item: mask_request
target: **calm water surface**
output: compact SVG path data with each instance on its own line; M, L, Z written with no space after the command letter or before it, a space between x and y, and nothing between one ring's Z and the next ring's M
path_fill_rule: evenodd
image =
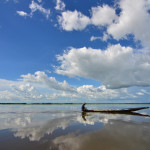
M115 114L93 113L82 114L80 110L82 105L0 105L0 150L66 150L135 150L150 150L150 109L141 110L135 113L129 114ZM150 107L150 105L134 104L120 104L102 104L100 105L86 105L90 109L126 108L137 107L142 107L146 106Z

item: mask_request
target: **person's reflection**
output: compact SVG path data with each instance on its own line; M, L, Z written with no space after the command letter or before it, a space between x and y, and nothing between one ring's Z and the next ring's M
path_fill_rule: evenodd
M86 112L83 112L82 110L82 118L86 123L86 120L85 115L86 117Z

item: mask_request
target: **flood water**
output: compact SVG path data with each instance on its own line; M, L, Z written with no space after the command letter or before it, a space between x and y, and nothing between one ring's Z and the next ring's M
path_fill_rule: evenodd
M81 105L0 105L0 150L66 150L135 150L150 150L150 109L141 110L131 114L114 114L94 113L90 113L82 114L81 109ZM90 109L98 109L119 108L123 108L142 107L146 106L150 107L150 104L102 104L96 105L92 104L86 106Z

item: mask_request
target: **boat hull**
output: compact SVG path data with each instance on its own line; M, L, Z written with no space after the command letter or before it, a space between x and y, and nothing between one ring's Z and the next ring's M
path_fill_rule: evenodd
M121 113L128 112L136 111L144 109L148 109L150 107L136 107L138 108L134 108L120 109L112 109L98 110L84 110L84 112L99 112L108 113L112 113L121 112L119 113L123 112Z

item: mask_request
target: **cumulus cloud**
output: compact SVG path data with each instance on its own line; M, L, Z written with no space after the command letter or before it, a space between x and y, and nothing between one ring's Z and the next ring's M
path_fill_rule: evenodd
M110 37L106 32L105 34L104 32L103 37L101 37L91 36L90 41L99 40L103 41L107 41Z
M30 101L35 100L33 101L46 100L52 100L62 98L68 98L75 99L79 98L79 96L76 92L76 88L72 87L72 91L71 89L62 89L63 87L66 88L64 83L66 82L62 82L63 85L64 86L59 88L56 87L62 84L57 84L58 81L55 80L53 83L54 84L56 83L57 85L55 86L51 85L48 85L50 82L48 84L43 81L34 81L28 78L28 82L24 81L12 81L0 79L0 98L1 102L10 102L15 101L17 102L25 100L26 101ZM69 87L71 88L71 86ZM74 88L74 92L73 90Z
M1 102L12 102L12 100L16 101L16 102L24 100L35 100L46 99L44 100L52 99L56 98L61 97L62 93L57 93L57 95L53 94L55 93L51 94L51 89L46 90L47 86L43 84L32 84L22 81L15 81L0 79L0 98Z
M148 54L144 53L134 53L134 50L130 47L123 47L119 44L115 45L113 45L108 47L106 50L87 48L85 47L77 49L76 48L72 48L61 56L59 55L57 56L58 62L59 60L61 64L58 68L57 66L56 72L59 74L66 75L71 77L78 76L87 78L91 78L98 81L102 82L107 88L118 88L134 86L149 86L150 84L149 73L150 75L150 57Z
M77 30L81 30L85 29L88 25L93 25L99 27L101 26L106 27L106 33L103 37L103 41L105 41L109 38L106 36L111 35L115 40L126 39L127 39L127 36L131 34L133 35L135 41L141 41L144 46L150 46L150 34L149 30L150 22L150 15L149 11L150 7L150 4L148 0L138 0L140 1L132 0L120 0L120 1L116 3L114 7L112 6L104 5L102 6L92 7L90 11L91 13L91 17L83 15L82 13L76 10L74 11L68 11L62 12L62 14L59 18L59 23L62 28L63 29L67 31ZM118 14L116 12L118 8L122 11ZM95 37L90 40L100 39L99 37Z
M62 12L62 16L59 16L58 19L59 23L64 30L68 31L77 30L81 30L85 28L90 22L90 19L86 16L82 14L83 13L77 11L77 10L73 11L68 11Z
M106 41L111 38L109 34L108 36L108 34L104 32L103 34L102 41Z
M60 0L56 0L56 5L55 9L57 10L61 10L61 11L65 9L65 3L64 2Z
M88 25L92 25L101 26L107 25L112 23L112 22L116 17L115 10L107 5L102 5L104 6L93 7L91 13L92 17L91 18L82 14L82 13L76 10L74 11L64 11L60 17L59 15L58 21L62 28L67 31L77 30L81 30L85 29Z
M100 98L103 99L109 99L107 98L113 99L120 96L122 93L123 95L123 92L118 90L106 89L107 88L103 85L98 87L94 87L93 85L84 85L77 88L78 93L84 97L86 96L87 98L96 99Z
M28 74L26 75L22 75L24 81L28 82L32 82L36 83L35 82L39 83L43 83L47 85L47 86L56 90L67 91L72 92L76 92L75 88L71 86L64 80L63 82L59 82L53 77L49 77L44 73L46 72L37 71L39 72L35 72L35 75Z
M12 102L12 100L16 100L16 102L19 102L20 100L29 102L28 101L51 100L58 100L64 98L65 98L66 101L68 98L74 101L77 101L82 98L83 102L86 98L86 100L109 100L118 98L120 99L135 98L136 93L135 94L131 94L128 90L124 88L120 89L107 89L105 85L101 85L97 87L92 85L82 85L77 87L70 85L65 81L61 82L57 81L54 77L48 77L45 72L38 71L33 74L22 75L23 79L19 79L19 81L14 81L4 80L0 79L0 100L2 100L2 102ZM136 92L139 92L139 90L137 91L136 89Z
M105 88L107 87L103 86L96 87L92 85L86 85L80 86L76 88L70 85L65 81L63 82L59 82L53 77L49 77L43 72L38 71L37 73L36 71L34 75L29 74L25 75L22 75L23 79L25 82L34 83L38 83L46 85L50 88L53 89L60 91L62 91L61 93L57 93L53 94L53 98L64 97L76 98L83 97L97 99L97 98L101 98L105 99L110 98L110 99L115 98L120 95L120 91L114 90L110 90ZM26 87L26 85L23 86L24 85L21 85L18 90L21 91L29 93L30 89L32 89L32 87L27 89L26 91L24 88L24 86ZM27 83L27 87L29 87L28 85ZM29 95L31 94L27 94L25 95ZM35 95L34 93L33 95Z
M20 96L21 97L23 97L23 99L31 99L29 98L34 99L39 99L44 98L44 96L38 92L37 91L34 86L33 86L28 83L23 83L18 86L14 85L13 84L11 88L16 92L16 94Z
M25 75L22 75L24 81L26 82L33 83L37 83L45 85L50 88L53 89L58 90L56 91L61 91L61 93L53 93L52 95L46 94L45 97L50 98L50 97L53 98L63 97L67 98L73 98L77 99L80 98L84 98L82 97L89 99L113 99L122 95L126 95L126 97L133 97L133 96L128 94L128 92L123 90L107 89L106 88L104 85L97 87L96 87L92 85L84 85L77 87L77 88L70 85L65 81L63 82L59 82L53 77L49 77L43 72L38 71L33 75L29 74ZM25 92L27 91L22 90ZM28 90L30 90L29 88Z
M134 95L130 94L126 89L107 89L105 85L103 85L96 87L92 85L82 85L78 87L75 87L70 85L65 81L61 82L57 81L54 77L49 77L43 72L37 71L33 76L32 74L22 75L23 79L23 81L30 83L35 83L42 84L45 86L49 87L50 89L54 89L58 91L60 91L49 95L50 94L42 94L42 98L50 99L51 98L55 98L55 99L59 97L70 98L79 99L77 98L95 99L113 99L118 97L127 98L135 98ZM35 94L32 95L38 95L36 96L37 98L41 95ZM28 92L30 89L29 87ZM25 92L27 91L22 90ZM29 93L28 95L30 95Z
M38 10L39 11L45 15L48 20L50 13L50 9L46 9L42 7L43 6L36 3L37 2L32 1L32 2L29 6L29 7L31 10L30 16L31 15L32 16L34 12Z
M99 40L97 39L101 40L103 38L99 37L91 36L90 41Z
M31 4L29 4L30 12L31 13L27 13L23 11L16 11L18 15L23 16L27 16L32 17L35 12L38 11L40 12L48 19L50 15L50 9L45 9L42 5L37 3L32 0ZM39 3L43 2L41 1L43 0L38 0Z
M21 16L25 16L24 17L28 16L28 14L26 12L22 11L17 11L17 14Z
M11 92L7 90L2 90L4 91L0 91L0 100L4 100L2 101L5 102L8 100L11 100L23 98L17 95L13 92Z
M3 79L0 79L0 100L3 100L1 101L6 102L7 100L11 100L9 101L16 99L14 100L19 99L23 98L21 96L16 94L12 89L12 87L11 89L12 85L14 85L19 86L20 84L20 82L16 81L7 80Z
M136 40L140 40L144 43L143 44L149 45L150 41L149 42L150 36L149 28L150 24L150 15L148 11L150 8L150 6L149 1L145 0L141 0L135 1L137 0L122 0L119 2L119 6L121 10L121 11L120 15L117 21L109 26L107 30L107 32L113 36L113 38L118 40L122 38L125 38L127 34L133 34Z
M104 5L101 7L102 6L94 7L93 6L92 10L91 24L98 26L103 26L111 24L117 17L115 13L115 9L108 6L108 5Z

